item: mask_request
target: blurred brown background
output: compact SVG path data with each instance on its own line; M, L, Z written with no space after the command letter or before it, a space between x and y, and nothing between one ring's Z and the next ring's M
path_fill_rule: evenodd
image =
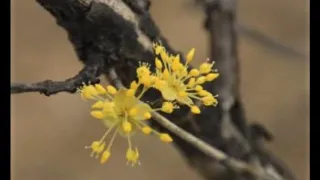
M89 145L91 141L101 137L104 132L103 126L88 115L89 104L81 100L79 96L62 93L49 98L36 94L30 94L12 95L11 113L12 161L12 180L96 180L101 179L124 180L128 179L153 180L174 180L178 179L193 180L200 180L199 176L188 167L173 147L160 143L157 139L139 136L133 140L140 147L142 166L138 168L126 168L124 154L126 147L126 141L119 138L113 146L113 155L109 164L102 166L96 161L88 156L90 152L84 149L84 145ZM263 123L275 134L276 139L269 147L287 163L297 176L299 180L309 180L309 60L289 57L268 49L256 42L240 36L241 82L243 98L249 119ZM12 81L25 82L34 82L46 79L61 80L73 76L82 66L78 61L64 31L57 27L52 17L33 0L12 0L12 31L12 64L11 69ZM309 49L309 23L308 19L309 7L307 0L246 0L239 1L238 16L242 23L255 28L308 55ZM151 11L156 21L164 34L174 47L185 52L194 46L197 50L196 60L203 60L208 56L207 41L207 35L202 26L203 16L202 12L189 6L187 0L154 0Z

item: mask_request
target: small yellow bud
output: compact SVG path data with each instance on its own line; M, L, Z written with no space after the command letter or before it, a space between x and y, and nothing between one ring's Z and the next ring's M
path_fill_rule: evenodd
M166 113L172 113L174 108L174 107L173 103L169 102L164 102L162 106L161 110Z
M200 74L199 70L195 69L192 69L189 73L190 76L192 77L196 77L200 75Z
M115 95L117 92L116 88L114 86L108 85L107 88L108 93L112 94L110 95Z
M155 62L156 68L161 70L163 66L160 60L156 57Z
M129 111L129 115L132 116L132 117L137 115L137 108L133 108Z
M99 95L100 94L106 94L107 93L105 89L102 85L98 84L95 84L95 88Z
M102 101L98 101L92 105L92 108L103 108L104 104L104 102Z
M200 96L207 96L211 95L211 93L205 90L201 90L196 93Z
M90 99L94 99L94 98L89 91L88 91L84 89L81 91L81 96L82 98L87 100Z
M104 118L104 116L102 112L100 111L91 111L90 115L91 113L91 117L92 116L97 119L101 119L100 120Z
M181 63L177 60L175 58L171 65L172 72L173 71L178 71L179 70L181 66L180 65Z
M209 73L211 74L207 74L206 77L206 81L210 82L211 81L215 80L219 75L219 73Z
M187 64L191 62L193 59L195 52L195 48L192 48L188 53L186 56L186 62Z
M218 103L217 99L213 96L212 95L208 95L208 96L202 98L202 100L205 106L206 105L207 106L214 105L214 106L218 104Z
M161 133L160 136L160 140L164 142L169 143L173 141L173 140L169 134L165 133Z
M143 128L142 126L142 131L144 134L149 135L152 131L152 129L148 126L144 126Z
M130 133L132 130L132 124L127 121L124 121L122 124L122 128L125 133Z
M111 155L110 151L109 150L105 150L102 154L101 156L100 163L103 164L107 162Z
M205 74L210 72L213 65L213 63L208 63L206 62L200 65L200 73Z
M194 105L195 106L191 106L191 112L195 114L200 114L201 112L199 108L200 107L198 107Z
M132 81L130 85L130 89L132 89L136 90L138 87L138 83L137 85L136 81Z
M196 91L200 91L204 89L203 88L201 85L196 85L195 89Z
M168 80L170 76L170 74L167 68L165 68L162 75L163 79Z
M196 84L203 84L205 82L206 78L203 76L199 77L198 77L196 81Z
M145 66L147 65L143 65L141 66L138 68L137 68L136 72L138 77L146 76L150 75L151 71L150 73L149 67Z
M196 84L196 82L195 78L190 78L188 82L187 87L191 88L195 86L194 85Z
M162 61L167 62L169 58L168 54L166 53L164 49L160 52L160 56L162 60Z
M87 90L94 96L98 95L98 91L96 89L93 85L89 85L88 87L87 85Z
M129 89L127 90L126 91L126 96L131 97L135 95L135 90L133 89Z
M81 92L81 96L85 99L94 99L96 95L97 97L98 93L94 86L92 85L88 85L90 86L84 86Z
M162 46L158 45L154 45L155 54L158 55L165 50L164 49Z
M144 118L147 120L151 118L151 116L152 118L151 113L147 112L144 113Z

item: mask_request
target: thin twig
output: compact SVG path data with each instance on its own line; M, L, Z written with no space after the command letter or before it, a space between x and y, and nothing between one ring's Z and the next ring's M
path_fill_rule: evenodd
M14 94L30 92L39 92L47 96L62 92L67 92L72 93L76 92L77 88L83 83L90 83L94 84L99 82L98 78L101 74L101 63L100 61L89 65L85 65L85 67L75 76L64 81L58 81L46 80L41 82L29 84L21 83L11 83L11 94Z

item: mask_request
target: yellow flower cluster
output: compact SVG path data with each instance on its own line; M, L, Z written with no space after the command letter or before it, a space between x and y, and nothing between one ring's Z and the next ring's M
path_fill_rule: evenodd
M133 134L139 131L147 135L152 133L158 135L161 141L169 143L173 141L171 137L167 134L158 132L147 125L147 120L151 119L153 111L161 111L166 113L170 113L179 108L178 104L189 106L192 113L197 114L201 113L200 108L196 106L193 100L200 100L204 105L209 106L211 105L216 106L218 102L215 96L204 89L202 85L206 82L210 82L216 79L219 75L216 71L212 69L214 63L205 62L197 69L189 69L188 65L192 60L196 49L191 49L186 57L186 63L182 63L179 55L171 55L167 53L164 47L158 44L154 44L154 50L156 55L155 62L156 67L154 73L150 69L150 65L146 63L141 63L136 71L137 75L137 81L132 82L129 89L117 89L109 84L106 88L99 84L91 85L83 85L78 91L84 100L92 100L96 102L92 105L91 115L99 120L108 128L100 140L93 141L91 145L86 147L92 150L91 156L95 156L96 158L100 158L100 163L103 164L107 162L111 155L111 147L117 135L125 137L128 141L128 148L126 154L127 163L133 165L140 164L139 159L139 152L137 148L132 146L131 138ZM139 100L149 88L154 88L161 92L164 101L161 107L155 108Z
M180 104L186 105L190 107L192 113L196 114L200 114L200 109L194 103L193 99L196 99L202 101L204 105L209 106L211 105L216 106L218 102L215 95L214 96L209 92L204 89L202 85L206 82L210 82L216 79L220 75L216 71L212 69L214 62L211 63L205 62L200 65L199 69L194 68L188 71L188 64L192 61L195 52L194 48L189 51L186 56L186 61L184 64L181 62L179 54L177 55L171 55L167 53L164 47L158 44L154 44L154 50L156 55L160 56L161 60L156 57L155 60L156 71L154 75L156 77L155 80L154 88L158 89L161 93L163 98L168 101L176 101Z
M133 165L140 164L139 159L139 153L138 148L132 148L131 137L135 132L140 131L147 135L153 133L159 136L160 140L164 142L172 142L172 138L166 133L160 133L148 126L146 122L151 118L151 112L162 109L166 112L173 111L174 105L163 104L162 108L152 109L147 103L142 103L139 99L143 94L145 92L139 92L136 98L136 91L139 85L132 82L130 89L122 89L118 90L112 86L108 86L105 88L99 84L93 85L85 85L79 89L82 98L86 100L94 100L95 102L92 106L91 115L102 122L108 129L104 134L101 139L92 142L91 146L86 147L92 149L91 156L100 157L100 164L106 163L111 155L111 147L117 135L120 135L128 139L128 148L126 154L127 163ZM110 135L109 142L106 143L107 136Z

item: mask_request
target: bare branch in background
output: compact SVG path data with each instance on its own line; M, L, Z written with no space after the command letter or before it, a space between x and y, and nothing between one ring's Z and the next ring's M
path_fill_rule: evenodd
M290 57L297 58L302 60L306 60L309 56L304 52L302 52L291 47L290 46L279 41L273 37L263 32L262 32L256 28L243 23L238 21L237 23L236 21L237 31L240 36L245 36L243 37L249 38L259 43L266 48L270 49L278 53L290 56ZM186 8L190 9L191 10L197 10L204 4L202 3L206 0L196 0L192 1L186 2ZM207 1L205 2L211 2L209 1L211 0Z
M84 76L80 71L79 76L84 78L76 78L85 81L90 81L103 74L109 78L110 69L115 69L117 75L125 86L135 78L135 70L142 59L154 66L154 58L152 48L152 42L161 41L170 53L179 53L171 48L167 41L161 34L149 12L150 1L144 0L36 0L39 4L54 16L58 25L66 30L70 41L74 47L80 61L84 63L84 68L97 67L90 76ZM239 82L238 63L236 46L235 19L235 0L208 1L205 3L207 19L206 27L211 35L211 59L215 61L221 76L220 80L212 84L208 84L205 88L210 90L213 94L219 93L221 105L215 108L208 108L202 107L200 115L189 115L186 109L164 116L184 131L198 138L202 142L224 153L228 157L241 160L245 164L249 164L276 179L291 180L291 176L286 176L288 170L283 170L282 166L277 167L274 162L270 162L269 155L262 154L257 149L264 149L262 145L257 146L257 140L263 139L269 135L262 125L247 125L241 101L239 97ZM208 155L208 153L191 142L171 132L176 146L193 168L197 169L204 178L209 180L228 179L259 179L255 175L237 171L223 161ZM61 91L73 92L79 84L77 80L67 80L65 89L61 88L62 82L57 83L51 82L52 86L46 85L47 91L33 86L12 84L11 89L28 92L35 91L46 93L47 95ZM151 126L168 131L166 125L153 120ZM160 96L151 90L146 99L151 100ZM182 121L188 116L192 121Z
M266 154L262 147L263 145L261 138L270 141L272 136L267 130L260 125L257 124L247 125L242 101L239 90L240 78L239 63L237 45L238 33L236 17L236 0L204 0L203 3L206 15L206 19L205 26L210 35L211 58L216 61L217 67L221 73L221 78L217 80L217 84L212 88L216 89L220 97L221 105L223 113L222 116L223 124L226 129L221 129L227 133L222 133L226 139L232 142L232 138L237 138L237 142L241 142L243 146L243 150L249 153L247 159L253 164L264 165L266 166L271 164L271 167L275 167L274 172L275 174L279 173L285 177L283 178L294 179L293 175L288 168L270 153ZM237 116L233 115L237 112ZM235 129L239 129L238 133ZM246 146L248 142L250 146ZM231 132L233 135L229 136Z

